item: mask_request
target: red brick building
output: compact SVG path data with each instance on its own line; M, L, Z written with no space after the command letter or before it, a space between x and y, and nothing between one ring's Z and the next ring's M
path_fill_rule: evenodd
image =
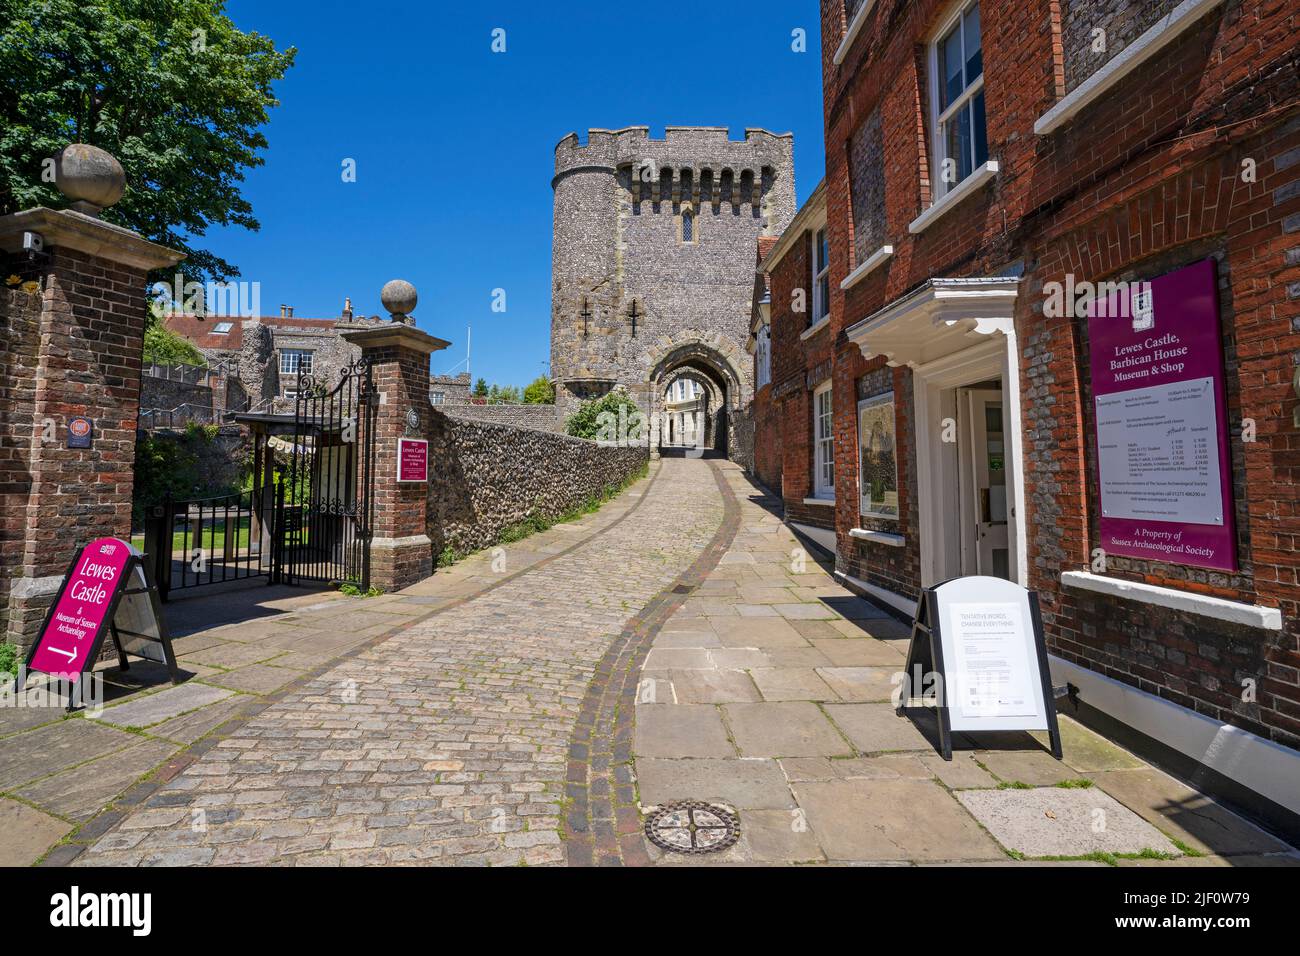
M755 299L755 342L760 341L764 323L768 329L770 370L755 367L756 383L764 376L769 381L756 393L756 472L783 500L786 519L804 533L833 550L835 525L835 472L831 391L832 351L829 252L826 223L826 192L824 183L813 192L779 239L760 248L759 276L767 285L766 303Z
M1300 116L1295 11L1272 0L1188 0L1184 2L822 0L826 157L824 204L829 264L826 326L790 309L795 289L816 290L816 225L807 205L761 265L770 280L772 435L757 438L782 449L781 486L789 521L834 527L837 572L849 584L910 617L919 589L958 575L990 574L1019 582L1039 592L1055 679L1078 687L1083 716L1133 736L1206 784L1281 815L1300 813L1300 421L1293 378L1300 363ZM1119 296L1194 274L1208 279L1223 373L1215 431L1226 436L1222 476L1230 513L1209 518L1228 541L1217 568L1183 551L1165 560L1103 547L1098 432L1091 367L1088 284L1123 283ZM1134 323L1180 321L1133 292ZM830 402L834 457L819 456L819 402Z

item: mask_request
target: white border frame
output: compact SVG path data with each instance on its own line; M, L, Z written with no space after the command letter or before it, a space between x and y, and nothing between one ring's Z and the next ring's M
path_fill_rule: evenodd
M1000 379L1003 393L1003 425L1012 466L1006 473L1009 506L1009 568L1016 583L1028 586L1028 553L1024 480L1024 463L1018 345L1013 323L1007 322L1000 335L913 370L918 495L930 505L918 509L920 548L921 586L927 587L961 574L962 535L953 535L950 530L960 527L959 491L960 463L958 453L959 442L942 442L943 418L958 420L955 389L990 379Z
M813 390L812 397L813 480L812 485L813 493L811 497L821 501L834 501L836 490L834 482L828 487L823 487L821 477L823 469L822 443L827 440L819 437L820 414L818 407L819 397L824 394L830 394L830 429L829 446L832 470L834 466L835 443L834 438L834 408L833 379L828 378Z
M1065 124L1119 83L1136 68L1159 52L1205 14L1222 4L1225 0L1186 0L1161 18L1074 89L1059 100L1034 122L1034 133L1041 136L1049 134Z
M865 0L854 15L832 59L833 64L837 66L841 65L861 31L868 13L875 5L875 0Z
M897 396L892 388L888 391L858 401L856 405L855 421L857 476L858 517L897 522L901 519L898 514L890 515L886 513L862 511L861 438L861 416L864 409L875 405L890 404L894 409L895 476L895 492L899 490L897 451L899 446L897 428Z
M971 101L985 86L985 73L982 60L980 78L965 87L960 95L941 112L938 108L940 82L938 64L938 43L955 24L960 24L962 15L971 8L979 9L979 0L958 0L927 39L927 60L929 75L929 123L932 208L968 180L981 172L981 166L973 162L970 174L958 183L946 184L939 174L943 159L940 155L941 148L940 125L942 119L950 116L965 102ZM980 19L982 52L984 19L981 12ZM987 102L986 98L985 137L987 147ZM994 163L993 173L998 171ZM965 58L963 58L963 72L965 67ZM988 167L988 160L982 165Z
M811 231L810 261L812 268L812 294L810 298L810 315L811 323L807 332L820 327L829 320L831 314L829 297L830 285L829 279L830 269L830 256L829 235L827 235L826 258L823 270L818 271L819 235L828 232L828 224L824 223L819 227ZM825 302L820 302L821 280L823 274L827 280L827 294ZM825 307L825 315L818 319L817 315L819 303Z

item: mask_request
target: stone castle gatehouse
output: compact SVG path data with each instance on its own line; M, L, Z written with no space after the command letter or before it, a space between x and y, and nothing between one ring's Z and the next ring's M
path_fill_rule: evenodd
M687 377L701 386L701 430L708 446L725 452L734 433L734 418L753 398L752 363L745 350L754 284L754 246L759 235L780 235L792 218L795 207L792 135L747 128L743 140L733 140L723 127L667 127L664 140L650 139L648 126L589 131L585 146L571 133L556 145L554 205L551 367L559 416L566 416L581 402L623 385L649 417L651 449L673 443L664 424L666 393L680 378Z

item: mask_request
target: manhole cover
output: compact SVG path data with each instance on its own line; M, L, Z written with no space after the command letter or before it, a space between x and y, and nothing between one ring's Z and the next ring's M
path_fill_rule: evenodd
M729 848L737 842L739 835L739 821L735 814L724 807L700 801L678 801L658 808L649 815L645 824L645 833L650 842L667 851L690 854L698 854L716 852Z

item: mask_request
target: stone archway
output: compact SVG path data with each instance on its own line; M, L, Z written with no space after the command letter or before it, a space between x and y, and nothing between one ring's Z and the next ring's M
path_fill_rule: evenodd
M657 348L645 357L647 401L650 429L651 454L658 454L660 448L668 443L663 433L665 394L667 387L682 377L694 378L703 384L708 394L708 430L706 441L710 453L726 457L732 442L732 425L735 413L743 409L752 396L752 385L739 347L721 334L703 335L697 332L683 331L673 336L666 336L659 340Z

